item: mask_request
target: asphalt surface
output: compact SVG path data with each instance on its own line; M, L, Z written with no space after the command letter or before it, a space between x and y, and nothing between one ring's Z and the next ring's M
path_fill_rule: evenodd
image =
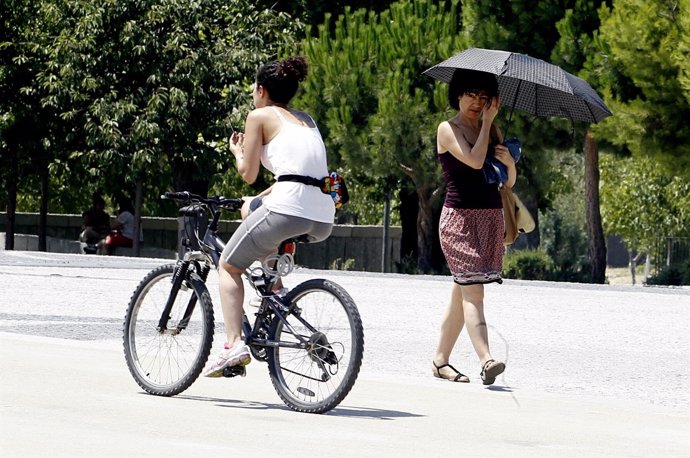
M330 278L349 291L360 309L365 329L365 353L362 372L352 392L339 407L325 415L300 415L286 408L274 392L264 363L251 363L246 379L199 379L189 390L171 399L144 395L127 371L121 345L121 324L130 295L145 273L168 260L0 251L0 456L221 456L232 452L340 456L436 456L444 454L494 456L690 456L690 378L689 355L690 290L681 288L645 288L516 281L486 287L486 312L493 356L507 361L507 370L490 389L480 384L479 365L465 333L460 336L451 363L471 378L471 384L455 384L430 377L439 324L451 287L449 277L298 270L285 279L287 287L316 276ZM219 316L216 275L210 275L209 286Z

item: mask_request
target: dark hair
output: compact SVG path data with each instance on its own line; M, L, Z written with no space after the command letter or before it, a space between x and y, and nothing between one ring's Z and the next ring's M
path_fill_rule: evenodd
M119 210L124 211L129 211L130 213L134 213L134 210L131 199L128 198L125 194L119 193L118 193L115 198L116 202L118 203L119 209Z
M459 104L458 97L467 93L485 91L488 97L493 98L498 94L498 85L495 75L485 72L463 69L457 69L454 73L448 88L448 101L451 107L455 109L459 109Z
M293 98L297 91L299 83L305 79L307 75L308 66L306 58L302 56L294 56L281 61L276 61L270 62L262 66L258 71L256 77L256 81L257 85L263 86L268 92L270 99L274 102L286 104Z
M100 190L96 190L92 195L92 203L93 207L95 207L100 204L100 205L105 206L106 203L104 199Z

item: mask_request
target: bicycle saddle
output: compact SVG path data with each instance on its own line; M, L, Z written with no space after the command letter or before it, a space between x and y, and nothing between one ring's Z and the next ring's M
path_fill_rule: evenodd
M282 243L309 243L313 240L312 239L308 234L303 234L298 236L287 239Z

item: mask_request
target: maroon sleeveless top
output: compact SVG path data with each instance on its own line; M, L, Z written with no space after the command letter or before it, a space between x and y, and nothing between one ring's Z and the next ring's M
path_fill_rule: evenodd
M497 184L487 184L482 169L474 169L453 156L449 151L438 155L446 185L445 207L454 208L479 209L502 209L502 201Z

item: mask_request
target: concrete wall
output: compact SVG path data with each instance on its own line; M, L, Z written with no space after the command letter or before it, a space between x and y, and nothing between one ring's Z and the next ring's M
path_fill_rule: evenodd
M322 269L332 268L333 264L348 261L351 270L381 272L383 237L383 227L377 226L335 225L331 236L326 241L314 244L304 244L297 247L296 260L299 266ZM141 256L154 257L174 258L177 250L178 242L178 218L165 218L145 217L142 222L144 237ZM48 251L61 252L79 252L79 245L77 241L81 228L82 219L80 215L48 214L47 221ZM37 236L38 232L39 215L35 213L16 213L15 234L28 234L29 237L15 237L15 250L37 250L38 244ZM391 270L395 272L395 264L400 261L400 240L402 231L400 227L391 227L390 232L390 248ZM219 233L226 241L239 225L239 221L221 221ZM0 212L0 228L5 228L6 214ZM131 249L118 249L118 254L131 255ZM5 237L2 235L0 250L5 248Z

